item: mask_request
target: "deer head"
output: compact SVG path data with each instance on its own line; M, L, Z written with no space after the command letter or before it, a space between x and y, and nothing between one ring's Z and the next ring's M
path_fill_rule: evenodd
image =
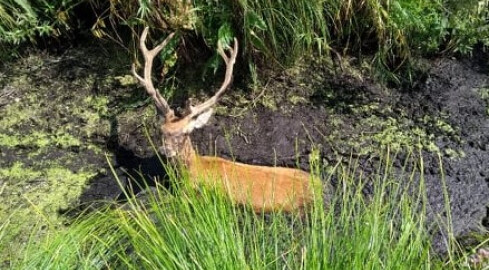
M220 43L218 43L218 52L223 59L226 65L226 71L224 80L221 86L213 96L201 104L194 106L189 105L184 116L176 116L174 112L170 107L168 103L155 88L152 82L151 76L154 57L166 46L173 37L174 33L170 34L166 39L154 48L149 50L146 46L146 40L149 30L146 26L140 37L139 45L145 60L143 77L137 73L135 63L132 67L132 71L134 75L145 88L147 93L154 100L158 113L162 115L164 119L160 129L162 137L162 145L159 150L170 158L176 157L182 161L187 162L195 155L190 139L190 134L194 129L203 127L208 121L212 115L213 107L231 83L233 69L238 51L238 43L236 37L234 40L234 48L228 48L230 55L226 54Z

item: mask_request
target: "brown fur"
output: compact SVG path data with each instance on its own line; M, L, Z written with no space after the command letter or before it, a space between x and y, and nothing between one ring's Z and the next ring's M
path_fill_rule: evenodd
M169 121L162 125L162 130L166 151L176 153L176 160L188 170L190 180L194 186L204 184L224 191L236 203L244 205L251 205L255 212L265 212L280 211L291 212L300 211L313 201L314 193L320 186L320 181L304 171L296 169L280 167L269 167L244 164L227 160L219 157L200 156L195 153L189 135L179 132L183 126L188 125L188 119L183 118L179 121ZM172 136L182 136L178 139L172 138Z
M315 188L314 185L319 183L318 179L313 178L309 173L296 169L277 167L256 166L234 162L217 157L203 156L196 156L189 169L190 175L190 179L196 185L202 183L224 190L234 202L244 205L250 204L255 212L269 212L282 210L288 212L302 211L303 208L312 203Z

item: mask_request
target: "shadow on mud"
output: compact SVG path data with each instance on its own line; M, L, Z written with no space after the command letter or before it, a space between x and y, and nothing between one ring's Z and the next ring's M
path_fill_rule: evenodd
M104 173L100 173L91 179L88 187L83 191L78 200L78 204L73 206L72 208L60 210L59 213L70 217L75 217L88 211L94 210L108 206L121 205L125 203L130 197L135 196L147 189L159 185L171 191L171 186L169 181L169 177L165 168L167 165L165 157L158 157L156 154L148 157L139 157L131 150L119 145L117 143L110 148L113 155L110 166L106 164Z

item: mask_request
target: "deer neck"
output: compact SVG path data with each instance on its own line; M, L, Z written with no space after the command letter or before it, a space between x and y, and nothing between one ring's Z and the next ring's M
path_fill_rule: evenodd
M197 156L197 155L194 149L189 135L185 140L185 141L181 150L178 156L179 162L183 165L189 169L195 163Z

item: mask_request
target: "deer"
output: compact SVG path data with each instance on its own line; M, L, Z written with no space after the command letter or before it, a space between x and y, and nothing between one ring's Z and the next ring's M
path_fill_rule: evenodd
M132 66L132 72L154 102L157 110L163 119L160 127L161 145L157 151L167 157L170 163L186 170L191 186L197 188L201 185L208 185L222 191L235 204L247 206L251 206L255 213L267 213L281 211L288 213L298 212L302 213L313 201L315 193L321 189L321 183L319 179L309 173L299 169L282 167L273 167L245 164L214 156L202 156L196 152L191 141L190 135L194 130L202 127L208 122L212 115L214 106L229 86L232 80L234 66L238 52L238 41L234 37L234 46L226 48L228 52L224 51L223 47L219 41L217 51L222 58L226 67L223 83L213 96L197 106L188 105L185 113L181 116L177 116L167 101L154 86L151 77L154 58L170 41L176 33L169 34L164 41L151 49L147 49L146 42L149 27L145 27L139 38L139 46L144 59L144 68L143 75L139 75L134 62Z

